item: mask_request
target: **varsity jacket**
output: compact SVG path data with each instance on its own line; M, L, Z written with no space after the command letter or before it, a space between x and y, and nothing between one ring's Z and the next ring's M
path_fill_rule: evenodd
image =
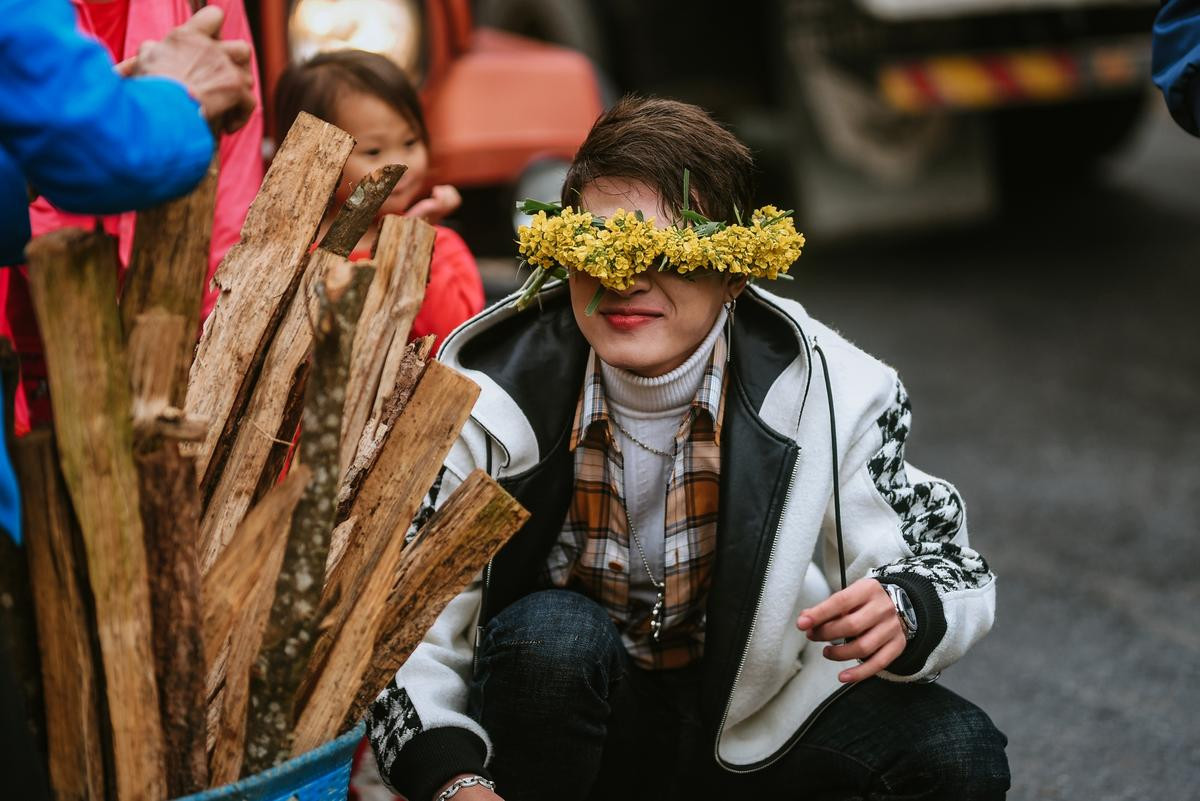
M716 562L707 604L702 715L717 763L733 772L751 772L770 765L789 750L833 699L854 687L838 683L837 674L849 665L831 661L794 626L800 611L823 600L846 582L870 576L904 587L917 609L918 634L882 676L895 681L928 680L962 656L992 626L995 579L983 558L969 546L964 505L955 487L904 462L911 417L908 399L896 373L808 315L801 305L750 285L739 299L729 339ZM548 552L560 534L573 490L573 464L568 442L590 348L575 324L564 285L551 285L523 313L502 302L460 327L444 344L439 358L478 382L482 392L426 503L432 510L475 468L485 468L533 514L469 588L449 604L369 712L369 732L385 780L413 801L425 801L458 772L484 772L492 749L486 732L466 712L476 634L499 611L538 588Z

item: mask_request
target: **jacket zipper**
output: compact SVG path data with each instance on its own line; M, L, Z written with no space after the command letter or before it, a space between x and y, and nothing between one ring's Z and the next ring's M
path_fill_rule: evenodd
M743 673L748 656L749 647L755 632L763 598L765 594L766 578L769 574L775 558L775 548L784 517L789 509L793 486L798 472L799 462L798 456L794 462L779 519L773 537L766 567L759 588L748 634L730 690L727 702L714 740L714 757L718 764L730 772L741 773L753 772L748 770L740 770L724 762L719 755L719 746L738 684ZM765 767L778 759L787 749L783 749L771 758L770 762L757 767Z

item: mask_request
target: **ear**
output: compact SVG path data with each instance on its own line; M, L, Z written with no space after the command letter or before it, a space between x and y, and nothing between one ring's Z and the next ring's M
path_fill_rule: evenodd
M748 278L742 274L735 276L730 276L727 283L726 292L726 302L732 302L739 296L748 284Z

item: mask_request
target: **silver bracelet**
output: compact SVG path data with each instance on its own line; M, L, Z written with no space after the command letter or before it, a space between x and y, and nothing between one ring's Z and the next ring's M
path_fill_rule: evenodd
M495 791L495 783L479 775L469 775L456 780L441 792L434 801L447 801L459 792L461 789L472 786L481 786L493 792Z

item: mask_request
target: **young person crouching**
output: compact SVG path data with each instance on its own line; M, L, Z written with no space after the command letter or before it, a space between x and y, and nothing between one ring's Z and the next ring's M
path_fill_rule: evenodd
M519 301L488 309L448 339L440 357L481 384L482 394L430 497L433 507L474 469L485 468L533 514L475 584L450 604L371 710L370 733L384 777L411 801L435 799L843 798L1002 799L1009 785L1004 737L980 709L932 681L990 629L994 610L994 575L968 543L963 502L954 487L904 462L910 423L909 401L896 374L788 301L747 282L786 271L804 243L788 216L769 207L751 213L750 151L699 108L672 101L628 98L600 117L571 165L560 206L545 205L521 235L521 250L536 272Z

